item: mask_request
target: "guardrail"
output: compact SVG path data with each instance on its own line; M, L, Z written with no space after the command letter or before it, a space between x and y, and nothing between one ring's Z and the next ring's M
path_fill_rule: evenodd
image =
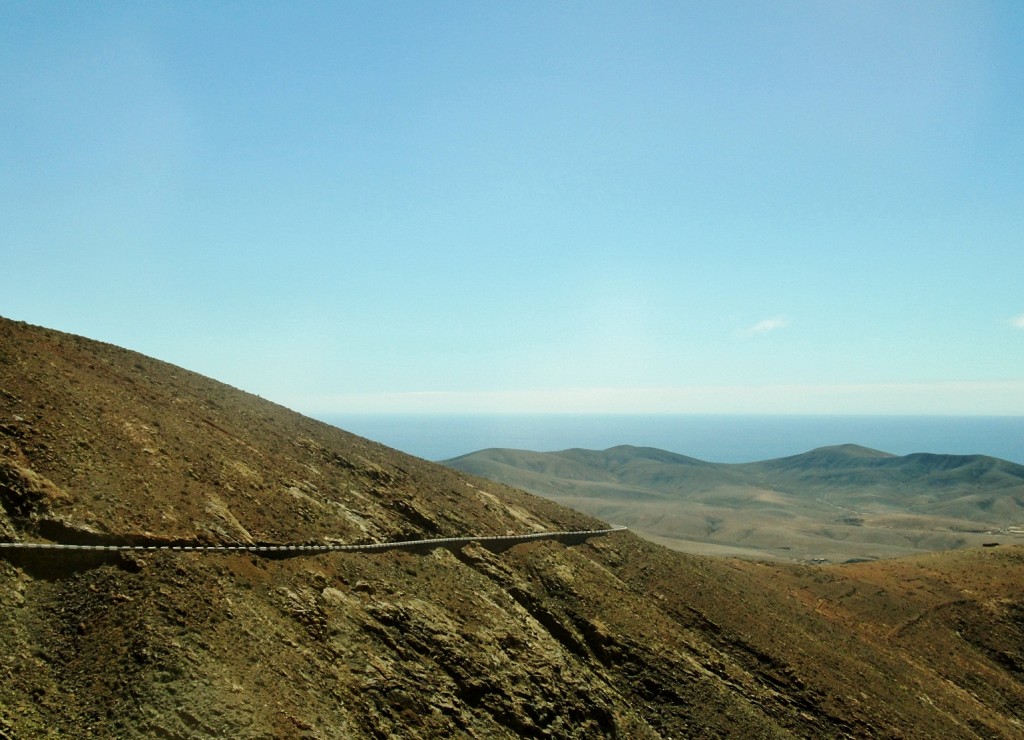
M173 552L222 553L246 553L284 555L317 554L335 552L372 552L396 549L425 550L439 547L452 548L475 543L490 549L505 549L519 543L537 540L555 540L576 544L590 538L627 530L625 526L615 526L607 529L545 532L538 532L514 535L489 535L409 540L362 544L276 544L196 545L176 544L150 545L142 544L75 544L24 542L0 542L0 550L10 550L118 552Z

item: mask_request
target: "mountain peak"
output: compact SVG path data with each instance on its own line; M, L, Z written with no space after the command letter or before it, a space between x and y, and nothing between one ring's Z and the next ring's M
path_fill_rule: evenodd
M851 443L820 447L811 452L830 452L858 458L887 458L896 457L891 453L882 451Z

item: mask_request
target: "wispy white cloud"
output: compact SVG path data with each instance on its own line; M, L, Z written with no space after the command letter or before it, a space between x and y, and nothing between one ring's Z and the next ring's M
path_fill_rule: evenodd
M1009 320L1009 323L1013 326L1020 329L1024 329L1024 313Z
M780 316L759 321L742 332L743 336L751 336L763 334L771 332L787 327L790 323L788 318Z

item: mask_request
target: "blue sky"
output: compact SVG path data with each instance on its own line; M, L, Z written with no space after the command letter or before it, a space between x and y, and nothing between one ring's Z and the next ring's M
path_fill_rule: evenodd
M0 314L125 346L197 371L308 413L444 411L1024 414L1024 4L1017 2L281 2L8 2L0 6L0 252L5 276Z

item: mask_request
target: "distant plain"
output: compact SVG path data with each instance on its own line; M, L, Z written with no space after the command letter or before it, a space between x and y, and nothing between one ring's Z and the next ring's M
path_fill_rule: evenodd
M817 449L789 457L742 464L712 463L658 449L621 446L601 451L575 449L546 453L491 448L444 462L451 467L533 492L610 522L626 525L649 539L676 550L698 554L818 562L872 560L963 547L1024 542L1024 466L988 456L917 454L902 456L850 444Z

